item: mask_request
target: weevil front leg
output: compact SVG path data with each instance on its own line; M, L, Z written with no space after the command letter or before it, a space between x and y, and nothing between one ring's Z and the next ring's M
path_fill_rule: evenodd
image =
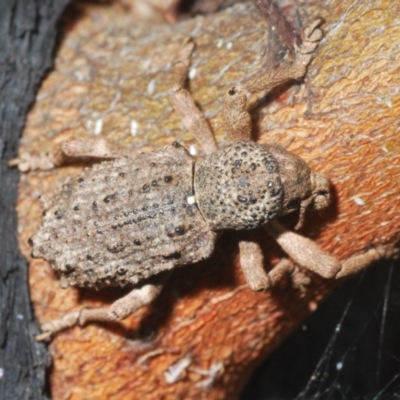
M251 118L247 109L249 97L253 94L264 92L269 92L274 88L286 82L304 77L308 66L312 59L315 51L322 37L322 32L318 27L322 21L318 20L304 30L304 40L301 46L295 48L295 60L290 66L282 66L258 74L250 78L244 82L230 89L224 97L223 104L223 109L224 125L232 140L236 141L245 140L251 140Z
M146 284L139 288L135 288L125 296L115 302L108 307L90 309L86 308L79 311L69 313L58 319L45 323L41 327L42 333L36 336L36 340L41 341L49 341L56 334L61 331L77 325L82 326L89 322L114 321L123 320L141 308L151 303L160 293L166 281L169 274L163 274L163 277L158 277L158 283Z
M190 57L194 48L194 43L188 39L183 46L174 62L173 68L174 76L173 92L170 98L171 103L181 119L183 124L193 135L203 148L207 155L216 151L218 148L214 135L207 120L195 103L193 98L189 91L184 88L188 73L188 68L190 64Z
M349 257L341 262L325 252L313 241L287 229L277 221L273 221L264 226L267 232L276 240L291 259L282 259L267 273L263 267L263 255L260 247L256 242L242 240L239 244L241 266L249 286L252 290L257 291L266 290L274 286L281 280L284 275L291 273L294 286L301 288L308 283L308 279L301 271L298 271L296 265L310 270L327 279L332 278L339 279L356 273L376 261L383 258L398 258L400 255L400 249L391 247L378 246L374 248L370 248L362 252Z
M316 273L325 278L332 278L340 271L341 267L339 260L323 251L315 242L309 239L289 230L277 221L272 221L264 226L264 229L275 239L285 252L293 260L299 265Z
M383 258L395 258L400 256L400 249L381 246L369 249L361 253L352 256L341 262L339 260L325 252L313 241L287 229L277 221L273 221L264 226L266 230L278 243L294 262L300 266L310 270L325 278L341 278L356 273L373 262Z
M377 246L378 247L370 248L360 253L350 257L341 263L341 269L335 278L341 278L356 273L364 268L368 265L375 261L382 259L387 259L392 258L397 259L400 255L400 248L393 247Z

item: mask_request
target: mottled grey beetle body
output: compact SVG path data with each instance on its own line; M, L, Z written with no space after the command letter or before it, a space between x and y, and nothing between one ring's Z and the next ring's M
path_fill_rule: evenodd
M178 266L195 263L210 256L219 230L226 229L242 230L256 228L289 211L284 205L284 199L294 197L285 190L286 177L281 178L280 164L273 153L285 154L285 162L297 163L296 188L302 191L295 194L298 199L295 209L299 207L300 201L311 195L310 169L301 159L279 147L246 142L238 142L195 162L184 148L177 144L146 154L141 154L134 158L127 157L98 164L72 179L55 191L50 199L44 202L45 209L42 228L32 238L33 256L47 259L61 276L63 285L90 286L100 287L132 285L160 272Z
M207 258L212 253L216 234L210 231L196 205L189 201L193 196L193 159L183 147L177 145L158 150L148 154L141 154L134 158L123 158L98 164L65 183L45 204L45 214L42 227L33 238L33 256L47 259L64 280L63 284L102 287L135 284L146 278L179 265L189 264Z

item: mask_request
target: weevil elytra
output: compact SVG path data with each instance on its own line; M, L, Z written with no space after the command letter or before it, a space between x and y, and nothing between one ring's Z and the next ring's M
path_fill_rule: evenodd
M194 44L190 41L184 44L174 63L175 80L171 101L187 129L193 133L208 154L205 158L195 159L182 147L177 144L147 154L133 155L106 140L87 138L76 138L60 143L51 160L40 158L39 165L47 168L61 164L64 157L88 157L108 159L87 169L79 176L68 180L47 199L43 199L43 224L30 241L33 256L47 259L60 277L63 286L90 286L99 288L113 286L133 286L133 290L107 308L83 309L44 324L37 340L48 340L54 334L66 328L92 321L110 321L123 319L150 302L159 294L171 270L208 258L213 251L217 237L225 229L245 230L262 227L277 241L293 261L286 259L280 262L268 273L264 270L261 250L256 243L244 240L239 241L241 266L250 288L255 291L268 289L295 263L327 278L343 276L358 269L381 255L378 250L372 249L343 263L322 251L313 241L287 229L278 221L280 216L299 210L299 227L308 208L322 209L329 205L329 180L324 174L312 171L302 159L277 145L258 144L251 141L251 122L246 102L251 94L268 91L289 80L302 78L322 37L317 20L304 30L304 40L301 46L296 48L293 64L261 73L228 90L223 102L224 125L233 143L220 151L210 127L184 85ZM10 162L23 170L34 166L35 160L27 158Z

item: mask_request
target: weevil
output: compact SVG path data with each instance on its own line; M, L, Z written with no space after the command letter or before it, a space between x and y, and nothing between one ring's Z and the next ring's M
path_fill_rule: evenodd
M261 249L257 243L243 239L239 240L240 261L248 286L255 291L266 290L296 264L327 278L343 276L360 268L380 255L377 250L372 249L343 263L323 251L312 241L284 227L278 220L282 216L296 211L300 214L297 227L301 226L307 208L321 210L330 204L329 179L323 173L312 171L303 160L278 145L257 144L251 140L251 119L247 108L248 98L255 93L266 92L290 80L303 78L322 37L318 19L304 30L302 44L296 47L293 64L261 72L228 90L223 100L224 127L233 143L220 150L207 121L184 86L194 45L193 41L186 41L173 63L174 79L171 102L186 128L193 133L206 152L206 157L195 159L178 143L147 154L133 154L104 139L76 138L62 142L50 161L40 158L45 168L57 166L67 157L90 157L108 160L88 168L78 176L69 179L48 198L43 200L43 223L30 240L33 256L47 260L59 276L63 287L71 286L103 288L133 286L131 291L108 307L80 310L44 324L37 340L49 340L56 332L92 321L113 321L123 319L154 300L159 294L173 269L207 259L213 252L217 238L226 229L244 231L262 227L276 240L291 259L284 259L267 273L264 269ZM35 165L34 159L19 159L9 162L25 170Z

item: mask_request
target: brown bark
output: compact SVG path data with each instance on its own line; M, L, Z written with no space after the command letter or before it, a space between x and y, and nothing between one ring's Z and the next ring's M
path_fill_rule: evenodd
M395 24L400 7L397 3L383 0L356 3L346 0L330 2L326 9L304 3L298 7L307 23L320 15L327 21L323 27L326 36L309 70L306 84L277 91L268 103L259 108L254 123L259 141L279 143L305 159L313 168L328 173L333 183L334 203L324 215L309 215L302 233L316 240L323 249L343 260L368 246L380 244L398 245L400 234L400 170L398 129L400 69L399 27ZM51 382L54 399L206 398L211 399L235 398L254 367L307 315L335 282L327 282L313 275L311 284L301 293L293 289L286 279L275 291L254 294L246 285L239 268L236 236L230 233L223 236L213 257L208 261L176 271L172 280L151 309L143 310L120 325L96 325L70 330L58 336L51 345L53 364ZM190 90L208 117L221 145L227 142L222 129L221 98L228 88L255 71L265 62L267 24L253 6L240 4L221 13L168 26L151 27L135 24L117 8L89 7L72 24L67 24L54 69L44 83L28 121L23 144L25 148L44 150L48 139L59 133L98 133L134 149L149 150L177 140L186 146L195 142L184 130L168 101L172 73L166 67L186 35L192 34L197 47L191 60L197 74L190 80ZM43 321L54 318L83 305L99 305L120 297L119 291L94 293L88 290L60 289L48 265L40 260L32 260L30 281L32 296L38 317ZM40 222L39 194L46 194L69 175L78 173L82 167L71 166L49 173L30 173L21 181L19 206L21 249L29 256L27 241ZM258 235L266 254L266 269L283 254L261 231ZM168 383L164 373L183 359L188 363L176 382ZM200 370L217 370L208 390L204 388L207 377Z

